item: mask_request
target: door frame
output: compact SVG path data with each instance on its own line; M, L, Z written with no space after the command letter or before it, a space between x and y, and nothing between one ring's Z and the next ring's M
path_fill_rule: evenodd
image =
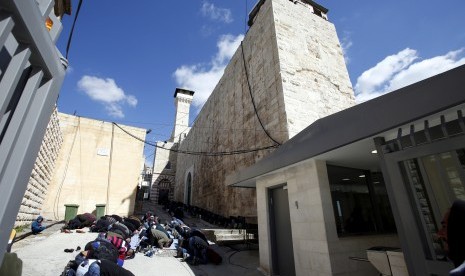
M408 148L398 151L390 153L383 152L383 138L375 138L375 143L378 154L381 160L381 166L394 216L406 263L410 274L413 275L427 275L431 274L448 275L448 272L453 268L452 263L436 261L426 259L425 254L419 254L419 248L422 253L423 248L427 248L421 237L425 230L422 225L417 222L418 218L414 208L415 204L414 200L411 198L410 183L405 183L401 170L400 163L407 160L420 158L426 156L438 154L463 148L465 148L465 135L455 137L451 137L437 141Z
M270 186L266 188L267 193L268 217L268 226L270 238L270 245L269 243L271 265L270 269L271 271L271 275L276 275L277 266L279 262L277 252L278 248L276 236L275 218L274 205L272 202L273 194L273 190L280 189L286 190L287 196L288 198L287 203L289 207L289 196L287 188L288 184L286 183L276 185ZM290 207L288 212L289 218L290 235L292 238L292 225L290 221ZM293 245L293 239L291 238L290 242L292 254L294 254ZM293 258L294 262L292 265L294 269L294 275L295 273L295 259Z

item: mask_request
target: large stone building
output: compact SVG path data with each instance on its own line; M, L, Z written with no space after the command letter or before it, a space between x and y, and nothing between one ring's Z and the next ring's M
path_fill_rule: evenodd
M454 265L447 256L447 241L438 238L438 231L445 226L445 215L455 200L465 201L465 120L463 115L465 108L465 64L449 71L403 88L343 111L318 120L265 158L253 165L235 173L228 178L226 185L256 189L260 252L260 268L272 275L447 275ZM448 240L449 248L462 249L459 239L451 235Z
M150 201L159 204L161 204L167 200L173 200L174 196L176 171L178 154L177 153L179 145L189 133L190 127L188 126L189 118L190 106L192 102L194 93L193 91L177 88L174 94L174 102L176 110L174 127L170 139L167 141L161 141L156 143L155 156L154 154L152 181L150 187Z
M121 125L116 125L108 122L59 113L59 120L63 138L63 143L56 162L56 166L43 208L42 213L45 217L53 219L63 219L65 212L65 204L79 204L78 213L91 212L95 211L97 204L106 204L106 213L126 216L133 213L136 197L139 177L144 164L143 150L146 133L145 129ZM138 137L140 141L132 137L128 133Z
M340 45L334 25L328 21L326 16L327 10L313 1L260 0L249 15L249 29L243 41L226 68L222 77L197 117L189 133L178 147L177 161L174 199L185 203L203 208L225 216L235 216L256 217L255 189L230 189L225 184L225 180L228 175L253 164L274 150L276 146L287 141L313 122L321 118L355 105L354 96ZM185 154L194 152L203 154Z

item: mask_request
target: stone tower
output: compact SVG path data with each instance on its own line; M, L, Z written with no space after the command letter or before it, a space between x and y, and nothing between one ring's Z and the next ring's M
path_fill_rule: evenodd
M190 106L193 99L194 92L186 89L176 88L174 95L175 100L174 101L176 109L175 121L170 139L167 141L157 141L156 153L154 154L152 179L150 187L150 202L161 204L167 200L173 200L175 178L177 163L177 155L176 151L179 145L189 132L189 116ZM149 208L143 211L150 210L153 206L145 204L143 208Z
M242 216L252 218L256 216L255 189L228 188L225 181L230 174L252 165L273 151L277 141L282 144L319 119L355 105L355 99L342 51L335 27L327 18L327 9L311 0L260 0L249 15L249 29L243 41L225 69L222 77L202 109L184 141L179 145L179 149L207 153L211 155L195 155L179 154L177 161L176 182L174 199L186 203L186 197L191 205L200 207L224 216Z
M193 91L183 89L179 88L176 88L174 96L175 100L176 113L175 116L175 122L172 134L170 140L170 142L178 143L183 140L183 139L187 134L189 130L189 116L190 106L192 102L194 93Z

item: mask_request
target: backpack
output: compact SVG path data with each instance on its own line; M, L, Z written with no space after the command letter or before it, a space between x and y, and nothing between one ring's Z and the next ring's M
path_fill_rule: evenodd
M89 250L90 256L87 257L89 258L101 260L107 260L116 263L119 255L118 249L109 241L102 239L97 239L95 240L90 242L86 244L85 249L85 250Z

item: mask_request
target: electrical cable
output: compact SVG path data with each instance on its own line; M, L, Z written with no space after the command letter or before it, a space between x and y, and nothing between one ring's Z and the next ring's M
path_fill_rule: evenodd
M76 128L71 146L70 151L68 155L62 179L54 201L54 216L57 221L58 219L58 208L61 195L62 188L66 177L70 160L74 146L79 128L80 128L80 117L78 117L78 125Z
M109 163L108 176L106 202L106 214L108 214L110 209L109 207L110 189L111 178L112 166L113 151L114 141L114 123L112 126L112 132L110 150Z
M80 10L82 4L82 0L79 0L78 6L76 12L70 33L67 43L66 49L66 53L65 58L68 59L68 56L71 42L74 31L75 26Z
M252 131L257 130L254 128L232 128L218 127L206 126L196 125L192 125L191 128L200 129L210 129L226 131ZM164 128L169 126L173 126L172 124L168 123L156 123L150 122L130 121L121 120L118 122L126 124L136 124L154 126L160 126L160 128ZM161 136L165 135L166 134L157 133L153 132L155 131L154 129L151 133L152 135ZM274 132L278 132L287 133L287 130L274 130ZM180 124L175 124L175 126L182 125Z
M251 149L245 149L229 151L214 152L200 151L190 151L186 150L172 149L164 148L163 146L159 146L155 144L145 141L145 140L138 137L124 129L116 123L112 121L112 124L116 126L124 132L130 136L148 145L154 146L154 147L166 150L173 152L192 155L213 156L222 156L240 154L255 152L257 151L277 148L278 146L277 144L273 145L259 148Z
M233 251L234 249L234 252L228 256L228 263L235 266L240 267L244 269L250 270L255 268L251 268L243 266L242 265L231 262L231 260L232 256L233 256L238 253L245 251L243 250L238 250L232 248L232 247L228 247L231 248Z
M263 130L266 134L276 145L280 146L281 144L272 137L269 133L264 126L258 113L253 95L248 73L245 57L243 45L243 41L241 41L241 50L243 61L246 77L249 90L249 94L250 94L254 110L254 111L259 122Z
M80 193L80 202L83 202L82 198L83 198L82 175L82 154L83 156L82 149L82 137L80 123L78 128L79 134L79 175Z

